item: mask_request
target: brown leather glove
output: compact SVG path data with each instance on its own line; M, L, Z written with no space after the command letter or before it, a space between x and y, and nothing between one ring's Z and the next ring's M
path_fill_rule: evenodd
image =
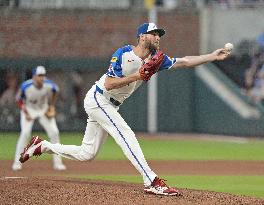
M48 109L45 114L47 116L45 117L52 118L56 116L56 112L55 107L56 106L50 105Z
M164 55L162 51L157 51L155 55L146 63L139 69L139 71L141 78L143 81L147 81L150 80L151 76L155 74L158 70L162 63L164 58Z

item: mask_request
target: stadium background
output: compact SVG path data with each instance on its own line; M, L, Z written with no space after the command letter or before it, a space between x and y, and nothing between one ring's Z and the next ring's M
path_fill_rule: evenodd
M51 155L43 155L26 163L21 171L12 173L11 169L19 130L19 111L14 102L15 92L21 82L31 77L31 69L37 65L41 64L47 67L49 77L59 84L61 90L57 107L58 113L57 118L62 143L80 145L87 120L82 105L84 96L89 88L107 69L111 55L119 46L136 43L135 34L138 25L148 20L150 13L144 6L152 1L132 0L0 0L0 169L0 204L88 204L153 204L263 204L263 180L264 167L263 140L254 138L263 135L263 105L254 103L242 90L244 86L244 72L250 65L256 36L263 32L264 8L263 0L156 0L157 23L166 29L167 33L162 40L162 48L168 55L175 56L194 55L206 53L223 46L227 42L233 42L235 49L232 56L223 62L208 64L195 70L180 69L174 72L160 72L156 80L158 84L157 100L157 133L141 133L149 131L149 120L148 103L154 99L148 100L148 83L142 86L121 108L122 114L128 123L137 133L138 139L146 158L155 171L168 180L169 185L177 187L183 192L183 198L147 196L142 191L142 179L110 136L95 160L83 163L65 159L66 172L58 172L52 169ZM33 133L48 139L42 129L37 124ZM253 138L242 138L238 136L249 136ZM120 181L127 182L120 185Z
M236 48L232 57L221 64L210 64L196 70L188 70L180 69L174 73L168 72L161 72L158 76L157 132L164 132L207 133L246 136L263 136L263 106L259 104L254 104L248 96L243 95L240 90L244 82L244 72L249 66L252 47L248 46L264 29L264 12L263 1L233 1L228 6L220 4L216 1L172 1L156 1L157 9L157 24L165 28L167 32L161 43L163 51L172 57L202 54L223 46L227 42L233 42ZM58 84L61 90L57 106L58 112L57 119L60 131L83 131L86 123L86 116L84 112L82 102L86 92L97 79L106 71L111 55L119 46L136 43L135 35L136 29L142 22L147 22L149 14L144 5L151 2L138 0L84 1L47 1L25 0L15 1L0 1L0 86L1 98L9 86L8 79L18 86L23 81L31 77L31 69L40 64L45 66L48 70L48 76ZM148 132L148 113L147 83L121 107L121 112L128 123L135 131ZM3 100L1 104L0 125L1 131L19 131L19 111L12 100L7 103ZM219 89L219 82L225 89ZM208 76L207 80L202 76Z

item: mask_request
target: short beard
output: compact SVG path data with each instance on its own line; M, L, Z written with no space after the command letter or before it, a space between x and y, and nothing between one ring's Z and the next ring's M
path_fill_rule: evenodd
M152 52L158 50L159 49L159 45L157 49L157 46L156 46L152 43L151 42L149 39L145 39L145 48L146 48Z
M153 44L149 41L146 41L145 44L145 48L149 49L152 53L153 52L159 49L159 46L158 48Z

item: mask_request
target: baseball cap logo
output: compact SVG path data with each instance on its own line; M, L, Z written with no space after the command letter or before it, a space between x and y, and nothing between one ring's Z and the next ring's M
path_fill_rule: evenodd
M148 32L149 31L151 31L157 29L157 27L154 23L150 23L149 26Z

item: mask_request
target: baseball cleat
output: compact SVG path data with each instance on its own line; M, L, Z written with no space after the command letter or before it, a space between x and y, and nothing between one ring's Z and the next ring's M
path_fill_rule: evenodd
M44 141L37 136L34 136L21 154L19 161L22 163L26 162L30 157L34 156L38 156L42 154L41 151L41 142Z
M166 180L156 177L153 181L149 187L145 187L144 192L150 194L162 195L173 196L179 196L181 195L179 191L175 188L170 187L165 184L165 182Z
M53 165L53 169L56 170L61 171L66 170L66 166L65 165L61 163L62 164L55 164Z

